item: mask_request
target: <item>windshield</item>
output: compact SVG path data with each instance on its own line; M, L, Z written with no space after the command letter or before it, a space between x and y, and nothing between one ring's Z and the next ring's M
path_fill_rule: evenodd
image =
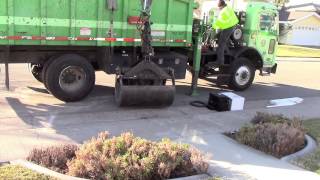
M275 17L275 15L263 14L260 17L260 30L265 31L277 31L276 15Z

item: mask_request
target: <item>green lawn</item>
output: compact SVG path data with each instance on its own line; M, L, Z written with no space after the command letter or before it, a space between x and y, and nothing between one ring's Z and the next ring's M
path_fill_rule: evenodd
M302 159L298 160L297 164L309 170L316 172L320 175L320 148L319 146L315 153L312 154ZM303 122L303 124L309 135L310 135L317 140L318 143L320 143L320 119L314 119Z
M313 58L311 57L318 58L320 57L320 49L313 48L309 48L297 46L291 46L283 45L279 45L277 55L279 57L306 57Z
M320 142L320 119L313 119L303 122L303 124L308 133L313 137L319 142Z
M9 180L17 180L15 179L22 180L31 180L35 179L40 180L54 180L54 178L51 178L51 177L36 173L28 169L24 168L20 166L12 165L6 165L1 167L0 168L0 179Z

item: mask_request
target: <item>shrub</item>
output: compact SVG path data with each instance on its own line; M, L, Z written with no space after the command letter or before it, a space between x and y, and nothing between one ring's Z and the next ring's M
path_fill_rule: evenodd
M96 138L94 138L84 144L76 153L76 157L68 163L69 170L68 174L74 176L93 179L130 179L153 180L187 176L207 172L208 165L205 161L206 157L198 150L187 145L174 143L167 139L165 139L158 143L152 142L138 137L134 137L132 133L125 133L118 137L108 138L108 133L102 133Z
M281 114L272 114L260 112L257 112L257 113L253 119L251 121L252 124L256 124L271 123L278 124L276 123L281 123L290 122L290 119Z
M281 114L272 114L260 112L257 112L256 116L251 120L251 123L254 124L263 124L267 123L278 124L287 124L292 127L302 130L304 130L302 122L300 119L295 117L296 118L291 119Z
M302 123L299 119L295 118L291 120L281 115L273 115L262 113L258 113L252 120L253 124L242 127L238 132L231 136L241 143L252 147L259 150L275 156L279 158L296 152L304 147L305 143L305 133L303 129Z
M28 161L31 161L37 164L48 168L55 171L62 173L67 173L68 168L67 166L67 162L73 158L75 157L75 151L79 148L75 145L61 145L63 146L48 147L50 148L40 149L33 149L27 158Z

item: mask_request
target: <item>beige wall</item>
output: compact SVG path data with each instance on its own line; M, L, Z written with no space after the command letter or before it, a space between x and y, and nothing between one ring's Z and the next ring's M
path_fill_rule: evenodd
M312 16L306 19L301 21L294 24L296 26L319 26L320 28L320 19L314 16Z
M286 34L282 36L280 36L280 42L284 44L290 44L293 42L301 42L304 44L306 44L306 42L313 42L312 44L308 44L306 45L312 46L319 46L320 44L320 19L315 16L311 16L306 19L297 22L293 24L292 30L290 31ZM296 45L300 45L298 44L293 44ZM303 38L305 39L300 39Z

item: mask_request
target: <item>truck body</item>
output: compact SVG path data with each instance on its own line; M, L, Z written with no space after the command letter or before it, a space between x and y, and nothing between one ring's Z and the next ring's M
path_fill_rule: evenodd
M91 1L81 0L0 0L0 50L1 55L0 63L5 63L7 72L10 63L32 63L32 74L57 98L67 102L80 100L87 96L93 88L95 79L94 71L103 71L109 74L115 74L117 78L115 91L116 99L131 99L127 102L145 98L163 105L172 105L175 91L174 87L176 79L184 79L189 65L193 75L192 88L192 94L196 94L197 81L200 73L208 74L222 77L224 83L231 84L237 83L237 74L241 75L240 80L246 85L230 87L236 90L245 90L252 84L255 70L268 73L275 72L276 67L275 54L278 33L277 22L278 15L274 6L266 3L250 3L246 11L239 18L243 18L240 25L241 36L236 43L231 41L230 51L226 52L227 60L226 66L220 67L215 64L216 56L214 45L206 46L204 35L210 25L205 19L194 19L193 12L199 6L192 0L97 0ZM154 52L149 61L143 56L143 44L149 35ZM144 4L150 3L151 9L149 15L142 11ZM237 72L237 68L241 68L241 60L246 61L245 66L249 68L243 72ZM151 32L146 31L147 24L151 24ZM172 81L171 88L167 88L168 80ZM8 72L5 84L9 84ZM168 102L163 103L161 99Z
M131 47L140 45L139 39L141 39L140 34L137 29L137 21L140 14L141 5L139 0L117 0L113 10L108 0L95 0L89 2L86 0L0 0L0 45L8 45L13 46L22 45L61 46L126 46ZM151 19L153 23L152 28L154 39L153 46L168 46L177 47L186 46L191 43L192 39L191 34L193 17L192 13L195 5L192 0L162 0L160 1L154 1Z

